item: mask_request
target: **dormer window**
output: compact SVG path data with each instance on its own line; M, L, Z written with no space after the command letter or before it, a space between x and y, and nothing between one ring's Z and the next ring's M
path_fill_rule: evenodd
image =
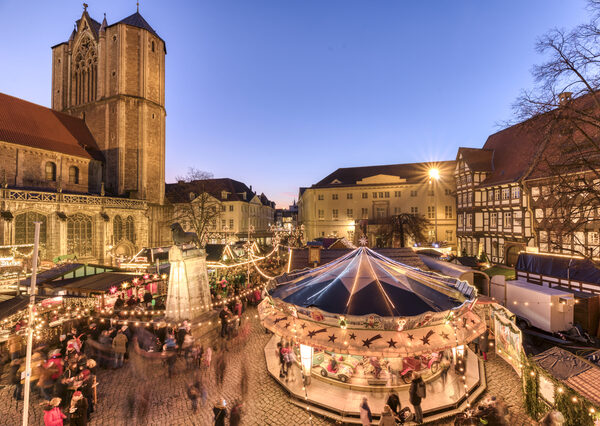
M227 200L228 196L228 192L226 191L222 191L221 194L221 199L223 200Z

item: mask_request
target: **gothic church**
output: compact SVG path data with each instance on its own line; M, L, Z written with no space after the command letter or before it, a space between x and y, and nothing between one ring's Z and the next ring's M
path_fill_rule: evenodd
M41 255L43 259L53 259L62 255L69 255L83 261L111 264L116 257L128 257L144 246L156 246L169 239L163 218L168 210L164 205L165 177L165 43L138 11L132 15L109 25L105 16L101 23L91 18L84 4L84 11L68 40L52 47L52 110L0 92L0 246L33 243L33 222L41 221Z

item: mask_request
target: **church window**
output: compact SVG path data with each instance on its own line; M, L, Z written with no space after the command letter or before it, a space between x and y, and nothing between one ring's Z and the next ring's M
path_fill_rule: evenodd
M56 164L53 162L50 162L50 161L46 163L45 170L45 176L47 181L56 181Z
M97 56L96 49L92 40L88 37L84 37L78 47L75 56L73 73L74 93L74 102L76 105L94 101L97 95Z
M155 44L153 40L151 43L151 51L154 52L155 50Z
M79 213L67 218L67 250L68 254L73 254L77 256L91 256L92 254L93 241L92 234L92 221L90 217Z
M127 239L128 240L133 243L135 243L135 235L134 220L132 216L128 216L126 220L125 227L125 235Z
M34 212L27 212L17 215L15 218L15 244L34 244L34 235L35 227L34 222L41 222L40 227L40 233L39 240L40 244L46 244L46 236L47 216Z
M122 218L118 215L116 215L113 220L113 235L114 243L118 243L123 237L123 225Z
M69 169L69 183L74 184L79 184L79 169L75 166L70 166Z

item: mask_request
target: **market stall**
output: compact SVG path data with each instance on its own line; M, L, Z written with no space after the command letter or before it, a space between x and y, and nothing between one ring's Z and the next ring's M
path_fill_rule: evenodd
M427 381L437 380L441 372L440 364L444 355L452 365L461 364L465 367L466 344L478 337L486 330L485 324L472 309L476 302L476 290L465 282L404 265L387 258L365 247L361 247L334 261L314 269L288 274L285 281L276 280L279 284L259 306L259 315L264 326L275 334L275 339L296 349L305 376L314 378L310 387L318 380L350 389L368 392L374 389L393 389L406 391L413 372L418 372ZM462 374L460 387L466 389L461 395L466 397L473 386L466 384L469 378ZM475 384L479 379L477 361L470 370ZM460 397L455 391L454 403Z

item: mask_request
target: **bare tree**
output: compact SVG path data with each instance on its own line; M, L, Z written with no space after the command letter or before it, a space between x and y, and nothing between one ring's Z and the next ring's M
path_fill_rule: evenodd
M375 232L375 236L377 241L377 246L384 247L405 247L409 237L417 243L426 242L426 232L430 225L430 221L422 215L407 213L390 216L380 220Z
M535 208L544 213L538 228L547 234L546 241L550 250L575 253L589 258L600 256L598 241L591 248L588 235L590 231L598 232L600 220L600 95L598 91L600 84L600 0L592 0L587 3L591 14L590 22L577 26L571 30L553 29L537 41L536 50L546 58L544 63L534 66L532 71L535 81L534 89L523 92L515 104L516 117L527 131L536 134L542 143L528 176L529 180L536 179L535 184L541 193L531 195L538 200Z
M183 227L187 228L196 233L201 246L204 247L208 240L210 235L216 232L218 224L217 222L221 215L221 203L218 198L212 195L210 191L210 185L213 175L209 173L190 167L186 176L177 176L177 182L178 202L173 203L174 211L172 222L179 222Z

